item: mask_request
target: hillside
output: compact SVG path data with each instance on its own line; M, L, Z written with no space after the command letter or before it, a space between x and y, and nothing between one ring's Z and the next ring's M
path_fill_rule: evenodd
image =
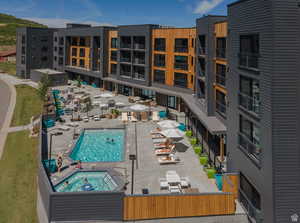
M17 18L13 16L1 13L0 14L0 46L9 45L15 45L16 41L16 28L20 27L24 27L28 26L33 27L48 27L32 21Z

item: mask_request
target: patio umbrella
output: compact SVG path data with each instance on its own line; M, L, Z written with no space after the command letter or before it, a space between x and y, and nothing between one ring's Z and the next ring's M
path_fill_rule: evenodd
M137 111L144 111L149 109L149 107L144 105L138 104L128 107L132 110Z
M168 138L176 139L177 138L182 138L184 135L184 133L178 129L167 129L160 132L160 133Z
M108 104L100 104L100 108L108 108Z
M158 122L158 125L163 128L168 129L177 128L179 125L179 123L175 121L171 120L166 120Z
M110 93L104 93L100 95L102 96L100 97L105 98L109 98L114 96Z

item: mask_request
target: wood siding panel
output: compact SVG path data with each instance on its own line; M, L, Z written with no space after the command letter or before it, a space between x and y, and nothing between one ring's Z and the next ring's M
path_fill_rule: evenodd
M153 29L152 34L152 43L153 47L152 56L152 80L153 82L154 69L162 70L166 70L166 85L170 86L174 86L174 72L185 73L188 77L188 88L194 91L195 75L195 46L196 28L185 28L180 29L168 28L161 28L159 29ZM188 38L189 49L187 53L180 53L174 52L175 40L177 38ZM180 70L174 69L174 55L183 56L188 56L188 70ZM155 51L154 48L155 42L155 38L166 38L166 52L159 51ZM164 68L154 66L154 54L164 54L166 58L166 63ZM193 48L192 45L192 41L194 41ZM192 65L191 60L194 60Z
M129 196L124 198L124 220L137 220L148 219L171 218L178 217L201 216L228 215L235 213L235 203L233 194L219 193L221 194L210 194L188 195L163 195L141 196Z

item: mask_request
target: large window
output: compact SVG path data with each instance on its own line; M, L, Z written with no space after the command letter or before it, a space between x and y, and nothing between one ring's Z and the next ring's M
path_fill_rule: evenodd
M77 66L77 59L73 58L72 59L72 66Z
M111 65L110 69L111 67L110 71L110 74L116 75L117 73L117 64L111 64L110 67Z
M216 57L221 58L226 58L226 38L217 38L216 41Z
M120 39L120 48L131 48L131 37L129 36L121 36Z
M216 91L216 112L218 112L221 116L226 117L226 95L223 93L217 90Z
M165 84L165 71L163 70L154 70L154 74L153 81L157 83L164 84Z
M63 47L59 47L58 55L59 54L61 56L65 55L64 54L64 48Z
M118 39L116 38L112 38L111 41L111 48L118 48L118 45L117 47L118 43Z
M259 114L260 110L260 91L259 84L258 80L242 76L240 76L240 84L239 101L239 105L248 111L253 112L256 114Z
M198 58L199 70L199 76L204 77L205 77L206 73L206 62L205 58L200 57Z
M117 52L118 51L115 50L111 51L111 61L117 61Z
M134 36L133 39L133 43L134 49L145 49L145 36Z
M72 56L76 57L77 55L77 48L72 48Z
M198 36L199 46L199 53L200 55L204 55L206 52L206 36L204 35L200 35Z
M188 57L186 56L174 56L174 68L177 69L184 70L188 70Z
M248 213L249 216L259 222L260 218L261 202L261 198L260 194L256 189L245 176L241 173L240 176L240 187L239 198L241 203L244 207Z
M25 64L25 56L21 56L21 64Z
M226 66L222 64L216 64L216 83L220 85L225 86L226 84Z
M79 45L81 46L85 46L86 45L86 41L84 37L80 37L79 40Z
M174 86L183 88L187 88L188 78L187 79L187 74L183 73L179 73L175 72L174 75Z
M239 122L240 129L239 138L239 144L242 149L251 157L255 158L256 161L260 161L261 148L260 147L260 130L258 126L257 126L252 122L246 118L244 116L240 115Z
M166 39L164 38L155 38L154 47L155 50L158 51L165 51L166 49Z
M58 61L58 65L62 66L63 64L63 57L59 57Z
M121 62L125 62L130 63L131 61L131 51L123 50L121 51L120 52L120 60Z
M240 38L240 45L239 64L240 66L248 68L253 68L257 69L259 64L258 65L259 49L259 35L255 34L251 35L241 35Z
M131 77L131 67L130 65L122 64L120 66L120 75L124 77Z
M175 47L174 51L177 52L186 52L184 53L188 52L188 39L186 38L183 38L179 39L175 39Z
M79 66L83 68L84 68L85 64L85 61L82 59L80 59L79 62Z
M133 69L134 73L133 71L133 78L140 80L145 80L145 68L141 66L134 66Z
M80 48L79 55L81 57L85 57L85 49L84 48Z
M64 45L64 37L60 37L59 40L59 45Z
M145 52L134 52L134 63L137 64L145 64L146 60L145 62Z
M165 67L165 55L163 54L155 54L154 57L154 66L161 67Z

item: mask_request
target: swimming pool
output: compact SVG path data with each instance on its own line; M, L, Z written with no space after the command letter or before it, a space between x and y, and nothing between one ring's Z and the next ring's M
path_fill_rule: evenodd
M76 143L70 155L73 160L79 160L83 162L118 162L123 161L124 154L124 141L125 131L120 129L112 129L108 130L86 130L81 134Z
M65 179L54 187L55 191L58 192L70 192L91 191L112 191L117 188L117 184L107 171L97 171L85 172L81 171L73 174Z

